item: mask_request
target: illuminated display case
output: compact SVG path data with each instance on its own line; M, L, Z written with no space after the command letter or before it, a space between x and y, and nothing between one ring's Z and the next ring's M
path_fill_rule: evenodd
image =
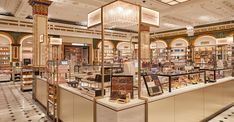
M165 91L172 92L174 90L188 86L195 85L201 83L206 83L205 71L191 71L187 72L183 71L177 71L179 72L162 73L156 73L156 74L159 78L159 80L162 85L163 90Z

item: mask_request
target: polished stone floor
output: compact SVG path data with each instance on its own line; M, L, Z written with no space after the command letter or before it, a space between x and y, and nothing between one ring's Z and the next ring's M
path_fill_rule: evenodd
M229 109L217 116L208 122L234 122L234 107L233 107Z
M31 91L27 92L21 92L19 83L16 83L15 85L11 82L3 82L5 83L0 83L0 122L49 122L46 117L45 113L42 110L32 99L32 93Z

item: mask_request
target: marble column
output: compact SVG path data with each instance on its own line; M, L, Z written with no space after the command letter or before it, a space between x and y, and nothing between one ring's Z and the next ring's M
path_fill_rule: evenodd
M33 39L34 43L33 50L33 64L34 68L46 67L46 62L48 59L48 7L51 5L52 1L46 0L29 0L29 3L32 7L33 13Z

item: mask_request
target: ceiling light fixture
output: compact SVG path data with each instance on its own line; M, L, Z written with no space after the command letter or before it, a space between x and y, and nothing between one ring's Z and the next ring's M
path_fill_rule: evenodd
M180 3L182 3L187 1L189 0L158 0L166 4L171 5L171 6L176 5Z
M169 23L163 23L164 26L171 28L180 28L182 26L178 25Z
M4 13L5 12L7 11L1 7L0 8L0 12Z
M119 27L121 28L122 26L123 28L130 27L136 25L137 25L138 21L137 22L138 18L137 10L138 12L138 7L131 4L127 4L123 2L119 1L116 2L105 7L104 8L104 18L105 26L108 28Z
M177 1L173 1L168 3L170 5L175 5L179 3Z
M212 18L214 17L206 16L200 16L198 19L202 21L208 22L214 19Z

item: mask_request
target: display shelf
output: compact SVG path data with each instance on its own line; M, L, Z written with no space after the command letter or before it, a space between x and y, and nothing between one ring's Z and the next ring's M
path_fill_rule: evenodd
M114 61L114 51L111 49L105 49L104 52L104 63L113 63ZM103 60L102 59L102 54L100 49L99 51L99 61Z
M120 60L125 61L123 62L131 60L133 56L133 51L132 51L129 49L124 50L126 49L119 49L118 52L119 52L118 56Z
M14 66L13 69L13 76L12 74L13 80L14 82L18 82L21 81L22 76L21 71L22 70L20 66Z
M0 82L6 81L10 81L12 77L12 67L11 69L10 65L0 65Z
M196 67L205 68L214 68L215 58L215 46L205 46L203 47L194 47L194 54L193 59Z
M0 65L10 65L10 52L9 47L3 47L1 44L0 47Z
M104 53L103 51L104 57L104 63L107 64L114 63L114 59L116 55L116 51L114 50L114 46L111 41L104 41ZM102 59L102 43L101 41L98 45L98 62L101 63Z
M57 111L57 98L58 94L57 89L59 84L62 83L66 83L68 80L70 71L69 73L69 71L70 67L68 66L71 64L68 64L69 62L65 60L61 60L61 57L59 52L60 46L58 45L53 45L49 48L51 48L48 53L49 53L49 59L47 62L47 66L46 70L47 74L47 92L48 90L47 99L47 115L55 122L58 116Z
M21 86L21 90L24 91L32 90L33 77L33 73L32 66L24 66L22 67L21 80L22 78Z

